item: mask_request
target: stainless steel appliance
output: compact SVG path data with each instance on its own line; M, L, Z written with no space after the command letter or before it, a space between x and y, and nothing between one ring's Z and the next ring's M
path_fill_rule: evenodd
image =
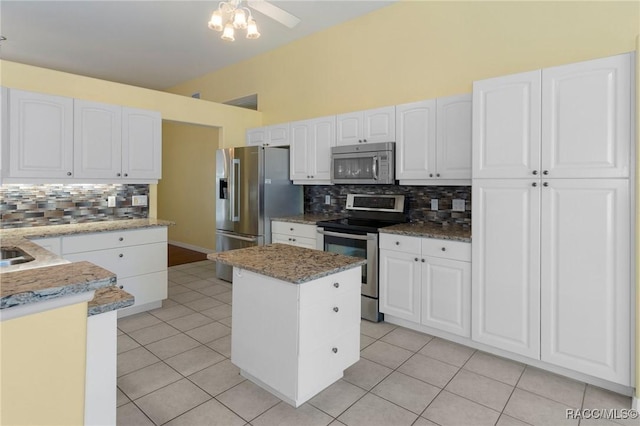
M333 147L331 150L331 179L332 183L344 184L391 184L395 183L395 142L387 142L385 143L371 143L355 145Z
M317 223L319 233L323 235L324 241L324 251L334 252L367 259L367 264L362 267L361 304L361 318L376 322L381 321L384 315L379 312L379 284L378 277L379 273L378 252L378 229L407 221L406 204L404 195L378 195L348 194L346 204L349 217L342 219L323 221Z
M303 194L301 186L293 185L289 178L289 147L254 147L225 148L216 151L216 248L218 252L271 243L271 217L301 214L303 210ZM232 282L232 267L218 263L216 269L217 277Z

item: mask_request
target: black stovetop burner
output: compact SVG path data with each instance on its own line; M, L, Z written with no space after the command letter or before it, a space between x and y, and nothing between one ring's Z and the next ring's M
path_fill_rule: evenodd
M404 196L384 195L375 196L369 195L348 194L347 199L346 211L349 213L349 217L338 219L317 222L317 226L326 228L326 230L347 231L354 233L377 233L378 229L397 224L407 222L406 207Z
M317 226L322 227L328 230L331 228L338 230L356 231L365 232L378 232L378 229L381 228L394 225L403 222L393 221L386 221L367 219L362 219L351 217L346 218L317 222Z

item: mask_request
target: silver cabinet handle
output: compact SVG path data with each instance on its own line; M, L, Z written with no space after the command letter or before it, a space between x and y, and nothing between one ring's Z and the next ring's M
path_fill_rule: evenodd
M337 313L338 311L339 313L339 308L337 307L335 307L334 306L333 311Z
M544 182L543 185L544 187L548 187L549 185L549 183L548 182Z
M334 354L338 352L338 348L337 347L333 347L332 350L332 351Z
M337 282L332 285L336 288L339 288L340 286L341 285Z
M119 241L123 241L124 239L125 238L121 237L120 236Z
M446 248L444 247L441 248L442 251L446 251Z
M549 173L549 171L548 170L544 170L543 173L543 175L548 175Z
M440 177L440 174L438 173L437 172L436 177Z
M535 175L539 174L538 173L538 171L537 170L533 170L532 174Z
M121 175L121 173L117 173L117 177L120 177Z
M429 177L433 177L433 174L431 173L430 172Z
M532 185L532 187L537 187L537 183L535 182L533 182Z
M421 259L421 262L424 263L425 263L425 259Z
M416 261L420 260L416 257L415 259L414 257L414 261L418 262Z
M123 289L124 286L123 285L119 285L119 288L122 289Z
M124 173L124 177L128 177L128 173Z
M218 230L217 233L219 235L233 239L242 240L240 241L254 242L258 240L258 237L244 237L239 235L231 234L224 232Z
M72 174L72 172L67 172L67 176L71 176Z
M121 258L124 256L121 252L119 255L120 259Z

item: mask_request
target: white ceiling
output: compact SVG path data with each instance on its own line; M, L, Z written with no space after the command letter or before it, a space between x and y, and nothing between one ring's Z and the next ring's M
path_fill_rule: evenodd
M301 19L301 23L292 30L253 10L261 35L258 40L249 40L236 33L236 42L226 42L220 39L220 33L207 29L207 23L219 1L187 0L165 1L161 0L117 1L76 0L72 1L0 0L0 34L8 38L0 44L0 57L6 60L153 89L161 90L271 50L318 31L365 14L395 2L378 0L302 0L292 1L276 0L272 2Z

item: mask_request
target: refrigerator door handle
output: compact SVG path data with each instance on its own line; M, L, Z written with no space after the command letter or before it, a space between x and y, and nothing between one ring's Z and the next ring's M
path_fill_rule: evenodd
M242 241L253 242L257 241L259 237L246 237L235 234L232 234L220 231L217 231L219 235L229 238L234 239L240 240Z
M230 174L231 180L231 185L230 216L232 222L239 222L240 218L238 206L240 198L240 159L232 159L232 169Z

